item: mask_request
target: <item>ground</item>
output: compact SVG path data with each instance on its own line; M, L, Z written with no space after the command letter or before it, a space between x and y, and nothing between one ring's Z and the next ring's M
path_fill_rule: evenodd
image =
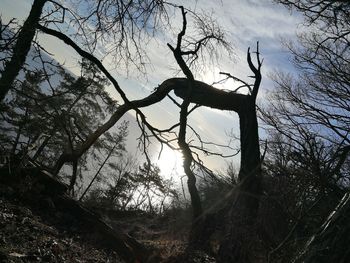
M9 187L2 185L2 192L0 198L0 262L70 262L74 263L85 262L122 262L115 252L103 248L94 243L88 233L81 230L73 218L69 218L68 214L57 213L44 209L36 209L22 202L16 197L16 193ZM58 222L61 217L61 223Z
M32 187L22 190L32 183L26 183L24 188L23 184L4 183L4 180L0 180L0 262L70 262L74 263L87 262L113 262L120 263L124 262L112 248L105 242L101 242L105 237L96 234L87 224L81 221L72 210L57 206L55 202L48 195L44 195ZM200 252L192 252L190 258L183 256L187 245L186 241L188 230L188 225L182 221L177 221L171 216L150 215L141 211L127 212L117 212L95 211L105 223L118 231L122 230L126 234L140 242L152 254L148 262L165 262L169 263L182 262L206 262L211 263L216 261L212 258Z

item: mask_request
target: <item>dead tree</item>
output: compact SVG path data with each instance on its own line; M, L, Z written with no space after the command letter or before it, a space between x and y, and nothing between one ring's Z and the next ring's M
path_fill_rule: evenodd
M254 74L255 81L252 86L228 74L231 77L242 82L251 92L246 95L235 92L228 92L217 89L203 82L195 80L191 71L182 57L190 52L181 50L181 40L185 33L186 26L185 13L182 9L184 21L183 28L178 37L177 46L174 48L169 45L174 54L174 56L187 78L174 78L164 81L156 90L153 94L140 100L134 101L129 101L115 79L114 79L97 59L77 46L71 39L59 32L39 26L41 31L59 38L72 47L82 56L93 62L107 77L122 96L124 102L104 125L88 136L85 142L71 153L66 152L62 154L57 163L56 172L58 172L61 166L66 162L72 162L84 154L99 137L110 128L129 110L134 110L143 117L143 113L138 109L144 107L151 105L160 101L173 89L176 95L184 100L181 106L180 119L180 129L178 141L179 144L185 154L185 169L189 179L189 186L194 207L194 218L199 218L202 212L199 196L195 184L195 178L191 170L192 156L185 139L187 123L188 107L190 103L193 103L217 109L237 112L240 118L241 148L241 167L239 175L240 182L239 193L232 207L232 211L236 210L238 206L242 209L242 217L248 216L253 223L259 204L261 163L259 146L258 133L255 104L261 80L261 72L260 74L261 62L258 48L256 54L258 64L256 68L252 62L250 50L248 50L247 58L249 66ZM202 42L208 39L203 39L198 42L194 51L192 51L194 55L198 52ZM234 244L225 242L221 251L230 251L225 246L234 246ZM195 234L193 240L198 239ZM148 129L153 128L147 124ZM235 213L231 212L233 218ZM200 231L194 231L199 234Z
M260 74L261 63L258 48L256 54L258 66L257 67L252 63L250 50L248 50L247 60L250 68L254 74L255 81L253 86L243 83L252 91L246 95L235 92L227 92L215 88L202 82L195 80L193 74L182 57L191 54L195 56L203 43L214 36L206 37L195 43L195 49L191 51L185 51L181 50L181 41L186 29L186 21L184 9L182 9L183 17L183 28L178 37L177 46L174 48L169 45L174 54L176 60L187 78L174 78L164 81L153 94L143 99L135 101L129 101L121 88L117 82L103 66L101 62L90 54L82 49L69 38L65 35L57 31L42 26L38 26L41 31L54 36L60 39L72 47L83 57L88 59L96 65L107 77L112 83L121 96L124 102L104 125L88 136L84 143L71 152L63 153L59 159L56 166L56 174L65 162L74 162L91 147L92 144L106 131L110 128L129 110L135 110L141 117L145 121L143 114L139 109L156 103L163 99L171 90L175 90L175 94L184 100L181 106L180 119L180 128L178 140L179 145L183 151L185 158L185 168L189 181L189 187L192 199L192 203L194 208L194 218L198 218L202 214L202 210L198 192L195 185L195 177L191 170L192 158L190 149L185 139L187 124L188 107L190 103L193 103L222 110L236 111L240 117L241 149L241 168L239 176L241 183L239 189L239 193L232 207L232 211L237 210L237 207L241 207L243 217L247 216L253 220L255 218L259 203L261 165L255 104L261 80L261 72ZM235 244L225 242L221 251L227 251L232 250L224 247L227 246L230 248ZM152 127L146 123L147 127L152 131ZM240 80L230 75L228 75L236 80ZM232 212L232 218L236 213Z
M334 209L316 233L309 239L296 257L291 262L297 263L302 262L306 263L333 262L349 262L350 258L350 248L349 243L350 239L349 230L350 232L348 217L349 219L350 207L350 193L346 192L339 203Z
M180 125L178 143L184 154L184 166L188 179L195 219L201 218L202 212L201 204L195 182L195 176L192 170L192 155L190 147L186 139L187 119L190 103L193 103L222 110L234 111L238 114L240 119L241 167L239 175L240 183L235 200L230 204L231 209L228 226L228 234L220 249L220 255L223 262L246 262L242 256L244 252L240 244L245 241L244 234L236 235L236 229L241 228L236 222L237 217L246 219L245 225L253 225L259 205L261 164L258 135L258 127L256 115L256 100L261 80L261 62L258 46L256 51L257 67L252 62L250 50L248 49L247 58L249 66L254 74L254 84L250 85L228 74L229 77L242 82L251 91L247 94L241 94L236 91L228 92L217 89L203 82L197 81L183 57L191 55L196 57L201 48L207 44L210 39L221 41L217 36L209 34L193 44L194 49L189 51L183 51L181 47L181 41L186 32L186 13L182 7L183 27L178 36L176 48L169 46L173 52L175 58L186 78L174 78L164 81L155 92L141 100L130 101L118 83L106 69L100 61L90 53L85 51L65 34L41 25L36 25L40 31L60 39L73 48L76 52L96 65L106 76L120 95L124 103L116 111L105 124L101 126L88 136L83 143L76 148L62 154L59 159L55 169L57 173L65 162L76 162L92 145L101 135L115 124L128 110L134 110L151 132L155 133L155 129L149 124L140 109L156 103L163 99L173 89L176 95L183 99L180 114ZM193 240L197 238L201 231L194 231Z
M180 7L182 12L183 20L183 26L181 31L178 35L176 47L175 48L169 44L168 45L170 49L171 49L176 60L181 69L187 78L187 87L184 92L183 101L180 107L180 123L178 139L178 143L184 157L183 166L188 179L187 183L191 199L194 220L201 216L202 212L202 207L200 197L196 185L196 178L191 168L193 160L191 149L186 141L187 119L188 114L189 106L191 102L191 96L193 91L195 80L193 75L183 58L184 52L181 47L182 39L185 35L187 26L186 13L183 7Z
M222 262L245 262L242 256L242 248L240 243L244 241L244 232L238 238L236 234L238 228L244 224L249 230L249 225L254 225L259 206L259 202L261 178L261 161L256 110L256 100L261 81L261 70L262 61L260 60L259 47L257 45L256 59L257 57L257 67L253 64L250 51L248 48L247 58L248 64L254 75L254 84L250 88L251 92L245 95L235 92L228 92L217 89L203 82L182 78L174 79L175 93L178 97L185 99L190 85L192 90L190 98L190 102L201 105L221 110L235 111L239 116L240 124L241 164L239 175L239 179L240 183L238 188L235 192L237 193L231 206L227 227L227 238L222 242L220 250L220 258ZM237 221L244 220L238 226ZM238 79L230 75L233 79Z
M239 115L240 125L241 161L241 166L239 174L240 185L230 210L228 229L228 237L222 244L220 251L220 256L223 262L232 262L232 260L242 260L243 247L238 244L244 241L244 232L239 238L236 234L238 229L244 225L250 226L254 224L256 218L259 205L261 170L261 160L259 144L258 127L256 112L256 99L262 78L260 69L262 64L260 57L258 44L256 54L257 66L254 65L251 58L251 54L249 48L247 54L247 61L250 68L254 75L254 84L250 85L243 81L227 73L222 73L231 78L244 84L241 86L249 89L249 93L245 95L237 92L238 91L228 92L217 89L205 83L195 80L193 75L189 67L185 62L184 57L190 54L196 56L202 43L200 41L196 43L194 50L186 51L182 50L181 44L186 31L186 13L182 7L181 8L183 19L183 26L181 31L178 35L177 43L175 48L169 44L168 45L186 78L181 78L173 79L174 90L176 95L184 100L181 105L180 118L180 128L179 132L178 143L183 153L184 159L184 169L188 178L188 185L193 209L194 219L190 241L198 243L203 247L209 238L203 235L205 226L201 225L205 222L197 189L195 183L195 177L191 169L192 157L191 151L189 146L185 139L187 123L188 107L190 103L222 110L234 111ZM245 221L237 225L237 219L241 220L243 217ZM209 36L208 39L216 37L214 36Z

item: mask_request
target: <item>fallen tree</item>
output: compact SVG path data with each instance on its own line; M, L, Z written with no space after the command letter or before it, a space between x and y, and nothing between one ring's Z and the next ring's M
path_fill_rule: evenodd
M38 167L31 167L32 163L28 162L27 167L22 167L21 169L17 169L15 174L8 166L0 168L1 177L0 183L9 185L14 187L14 189L19 189L19 195L33 195L38 200L50 200L52 203L52 208L63 213L68 213L71 215L83 225L88 228L91 233L104 247L114 250L124 261L129 263L142 262L149 262L154 256L152 252L144 247L145 246L127 234L113 228L106 223L99 215L87 208L80 202L72 198L67 194L68 186L55 178L54 176Z
M350 226L349 222L350 212L350 194L348 191L343 197L335 209L331 213L320 228L306 243L304 247L292 262L297 263L318 263L335 262L344 263L350 261Z

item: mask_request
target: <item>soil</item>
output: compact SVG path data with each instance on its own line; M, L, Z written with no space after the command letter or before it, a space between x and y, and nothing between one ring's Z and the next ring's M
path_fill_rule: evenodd
M0 202L0 262L70 262L74 263L87 262L123 262L114 251L105 249L94 242L93 238L89 235L87 230L84 231L74 219L68 214L64 214L60 212L55 212L49 200L43 200L37 203L36 207L22 201L15 195L17 194L11 187L0 185L1 189Z
M27 179L19 183L15 182L7 183L6 179L0 174L0 219L0 262L70 262L74 263L89 262L111 262L120 263L124 262L110 243L110 237L104 237L105 232L99 234L91 228L91 222L97 218L116 231L136 241L143 246L140 251L147 253L147 262L152 263L163 262L161 263L189 262L196 263L204 262L212 263L216 261L212 258L201 252L186 253L186 239L188 231L188 222L182 221L170 216L164 216L148 214L142 211L92 211L93 219L82 220L72 208L68 209L64 206L57 205L57 199L53 198L48 192L41 189L46 187L39 183L40 189ZM133 263L144 263L145 261L136 258ZM88 211L86 217L90 215Z

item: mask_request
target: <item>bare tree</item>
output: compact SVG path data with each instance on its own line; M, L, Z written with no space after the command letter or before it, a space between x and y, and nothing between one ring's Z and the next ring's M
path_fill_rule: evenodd
M342 38L349 34L343 35L348 30L344 26L349 23L349 2L346 0L337 0L333 1L327 0L274 0L275 2L280 3L284 5L290 9L295 9L303 14L308 24L320 23L321 27L326 30L329 30L329 32L333 32L335 38ZM325 36L326 39L330 36ZM333 28L329 28L330 25Z
M256 57L256 66L252 60L250 48L247 52L247 60L249 67L253 74L254 84L248 83L228 73L223 73L228 77L240 82L249 91L245 94L235 91L229 92L215 88L203 82L196 80L192 70L201 53L208 48L212 50L218 45L228 48L229 46L218 27L212 26L206 26L206 20L201 20L199 16L191 13L199 21L201 36L197 39L186 38L187 20L186 15L188 11L180 7L183 21L182 28L177 37L176 46L168 45L173 53L175 59L186 78L173 78L165 80L152 94L140 100L130 101L119 83L104 66L100 60L90 52L94 49L94 41L90 42L85 46L80 42L75 42L60 29L53 29L59 22L49 20L36 26L41 32L55 37L73 48L79 55L93 63L108 79L122 98L122 102L107 121L95 130L89 133L81 143L63 152L56 163L55 171L56 175L64 163L71 162L76 166L78 159L95 143L97 139L119 121L122 116L130 110L135 110L146 142L148 132L162 144L170 142L164 139L163 133L171 133L178 126L177 142L184 155L184 166L187 177L193 210L194 219L193 230L191 240L200 243L204 241L200 232L203 228L198 227L203 219L203 213L199 196L196 186L196 179L193 169L194 158L192 149L196 148L187 141L186 134L188 128L187 117L196 107L190 109L190 103L208 107L236 112L240 120L241 166L239 174L239 185L235 192L234 198L230 199L230 211L227 222L227 236L220 246L220 258L222 262L243 262L247 257L247 253L245 243L247 239L244 232L236 231L242 226L242 222L238 223L237 218L244 218L248 227L253 226L256 219L259 206L261 171L261 161L256 113L256 101L261 81L261 71L262 62L260 58L259 44L255 53ZM175 90L175 95L182 99L182 103L178 105L180 109L179 123L166 130L160 130L150 124L141 110L142 107L146 107L156 103L163 99L171 90ZM116 11L122 11L126 18L120 17L126 20L116 20L110 30L116 25L121 25L121 32L117 34L124 40L123 28L138 26L136 22L129 24L122 24L130 18L128 12L139 15L133 8L132 2L128 5L122 1L115 1L116 4L124 4ZM84 36L83 19L76 19L80 34ZM59 14L64 14L68 9L59 4L55 3ZM96 16L98 22L102 21L98 11L92 11L92 15ZM97 10L104 4L109 1L97 1ZM108 33L108 25L102 31ZM104 18L108 23L108 17L106 13Z
M298 45L289 44L288 47L294 57L294 64L299 73L297 78L281 72L276 73L273 78L276 84L277 90L270 95L271 106L264 111L263 116L267 123L288 137L297 142L304 130L310 130L327 143L347 148L350 142L349 132L350 122L349 102L350 98L350 81L349 77L350 59L349 45L350 35L350 23L348 14L350 10L349 4L342 1L280 1L294 7L306 14L308 23L312 23L318 29L312 33L302 34L298 37ZM316 16L310 20L311 15Z
M350 22L349 18L350 6L348 1L314 1L310 0L290 1L275 1L301 12L305 17L305 24L314 27L313 32L299 34L297 44L291 44L287 45L293 56L293 61L297 71L296 76L278 72L272 77L276 83L275 90L270 94L269 105L261 109L261 116L267 125L267 129L274 139L270 141L274 152L268 152L269 160L273 156L274 163L267 161L269 172L277 174L276 179L291 172L293 179L292 191L298 191L303 200L295 201L304 206L300 209L302 216L295 225L302 225L301 221L308 218L305 212L310 207L318 213L317 222L328 221L327 214L333 212L335 204L343 196L348 185L349 175L348 168L350 148L350 139L349 135L350 119L349 105L350 99L350 81L349 77L350 59L349 45L350 41ZM325 251L321 247L316 249L323 252L321 260L332 261L327 259L333 257L333 252ZM303 254L305 261L310 262L315 261L313 253L305 250ZM282 152L275 151L277 143L284 149L290 149L288 156L282 156ZM343 242L340 237L339 243L333 243L341 246ZM275 161L285 159L284 164ZM287 244L283 241L277 248ZM302 171L302 176L297 176L298 171ZM290 164L294 168L285 170ZM310 224L317 228L319 224ZM304 180L310 180L306 185ZM292 237L288 234L286 240ZM315 205L309 206L314 201ZM302 227L308 228L307 224ZM278 137L273 136L278 133Z
M16 42L13 48L11 57L5 64L0 80L0 100L3 101L24 64L26 58L30 49L40 22L46 26L51 26L67 32L75 32L72 34L82 46L86 46L90 53L94 52L99 43L104 42L115 43L115 45L103 51L112 55L120 67L123 62L126 67L132 63L137 69L142 71L147 56L142 46L146 40L147 35L151 36L153 31L161 24L167 25L167 18L163 1L157 1L151 0L140 3L136 3L124 0L112 0L84 1L83 8L77 8L73 10L70 3L65 4L57 2L53 0L34 0L29 16L19 30L16 38ZM65 25L75 28L73 30L66 30ZM44 7L46 3L50 4L44 13ZM164 22L162 19L164 13Z
M187 65L183 57L191 54L196 55L199 49L201 43L198 44L198 49L187 51L182 50L181 42L186 32L186 13L182 7L183 21L183 26L182 30L178 35L177 44L175 48L168 44L173 53L175 58L186 78L176 79L176 83L175 94L183 99L181 106L180 117L180 127L178 143L182 150L184 155L184 168L188 178L188 184L190 191L192 203L194 210L194 221L192 241L202 243L209 238L203 236L203 228L196 226L202 224L202 218L198 218L201 213L201 207L199 198L195 184L195 178L191 168L192 157L189 145L185 140L185 135L189 103L193 103L222 110L236 111L240 116L241 166L239 175L240 185L240 193L232 206L230 223L228 224L229 228L229 239L223 242L221 248L221 260L230 262L234 259L236 260L242 257L242 250L238 246L239 242L234 241L237 236L233 236L239 226L232 221L236 216L240 206L241 217L247 217L247 224L254 221L259 205L260 186L261 174L261 160L259 146L258 128L256 114L256 99L261 81L261 75L260 71L261 65L259 46L257 46L256 56L258 65L257 67L252 63L250 51L248 48L247 58L248 64L254 75L255 81L252 86L243 81L243 83L251 92L246 95L235 92L228 93L214 88L202 82L196 81L190 69ZM211 35L210 38L220 41L219 36ZM236 80L240 80L227 73L225 73ZM242 239L243 235L238 238Z
M110 120L89 136L87 140L73 153L64 153L60 158L58 169L65 161L72 161L86 151L98 137L112 126L129 110L135 110L141 117L143 115L139 108L148 106L159 101L165 97L170 90L175 90L175 94L185 100L181 106L180 121L179 144L185 154L185 164L189 178L189 185L192 190L192 199L195 209L195 218L201 214L200 202L195 185L195 178L191 170L191 155L187 144L185 140L186 122L189 103L193 103L223 110L228 110L237 112L240 116L241 142L242 153L241 154L241 168L239 177L241 181L239 202L241 207L246 207L245 213L249 214L249 216L254 217L258 208L260 187L260 169L261 165L255 104L256 99L261 80L261 75L260 71L261 65L260 54L258 48L256 53L258 66L256 68L252 62L250 51L248 50L247 60L250 68L255 76L255 81L252 86L243 82L252 92L246 95L235 92L231 93L216 89L207 84L195 80L191 71L182 57L190 55L196 56L199 51L202 44L206 41L212 39L218 40L217 36L213 35L199 41L194 45L195 49L191 51L182 51L181 42L186 30L186 13L182 8L183 20L184 18L183 30L179 33L176 49L169 45L173 52L176 60L183 71L187 78L175 78L167 80L160 85L154 93L143 99L136 101L129 101L124 98L125 104L121 105L112 116ZM96 58L83 50L65 35L57 31L40 26L39 29L46 33L57 37L75 49L79 54L95 63L113 84L116 89L121 93L122 97L126 98L122 90L116 81ZM155 134L157 130L146 122L146 126ZM228 254L230 249L222 248ZM231 238L230 246L233 246ZM238 79L230 75L233 78Z

